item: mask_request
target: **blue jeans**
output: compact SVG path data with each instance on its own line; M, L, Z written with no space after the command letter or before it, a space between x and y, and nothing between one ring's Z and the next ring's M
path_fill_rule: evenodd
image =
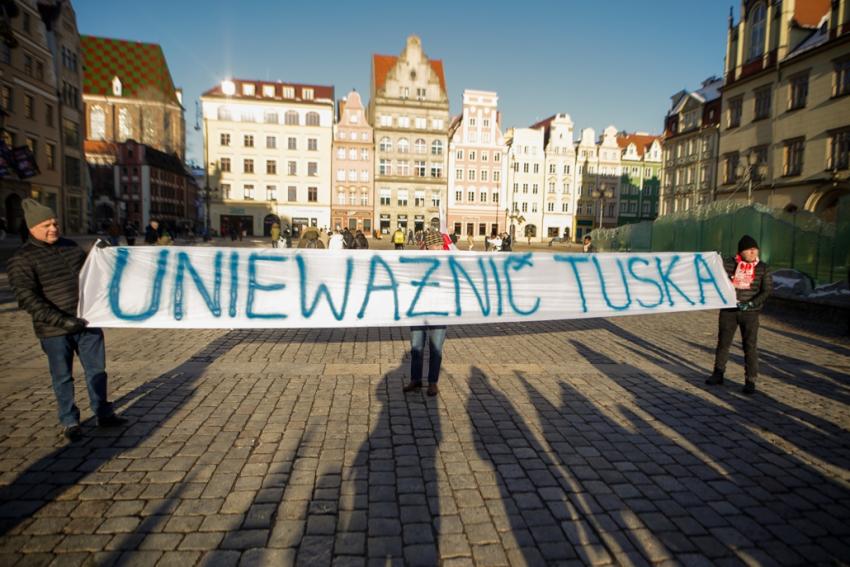
M59 420L64 427L79 424L81 414L75 403L74 384L72 373L74 353L77 354L84 369L91 409L97 417L107 417L114 414L112 405L107 399L107 374L105 370L105 350L103 334L100 329L86 329L79 333L41 339L41 346L47 356L54 392L57 400Z
M434 385L438 382L442 358L442 352L447 330L446 326L419 326L410 328L411 342L411 383L422 383L426 335L429 339L430 349L428 382Z

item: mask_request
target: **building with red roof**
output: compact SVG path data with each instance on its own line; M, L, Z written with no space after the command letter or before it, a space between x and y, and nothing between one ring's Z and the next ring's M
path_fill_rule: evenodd
M423 51L420 38L410 35L400 55L373 55L370 93L369 116L374 128L376 151L375 185L376 197L375 218L379 232L388 235L399 226L406 232L422 230L431 224L440 222L441 210L446 204L447 187L449 104L442 61L429 59Z

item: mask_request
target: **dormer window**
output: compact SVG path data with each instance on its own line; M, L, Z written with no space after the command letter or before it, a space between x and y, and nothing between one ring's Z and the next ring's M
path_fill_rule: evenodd
M313 100L314 96L314 89L310 88L303 88L302 91L302 98L305 100Z
M255 85L252 83L243 83L242 86L242 95L245 96L254 96L255 94Z
M122 96L122 82L116 75L112 81L112 92L114 96Z
M275 89L274 85L263 85L262 90L263 97L272 98L275 96Z
M766 16L766 10L764 2L760 2L753 7L748 17L748 23L750 31L748 61L761 56L764 52Z

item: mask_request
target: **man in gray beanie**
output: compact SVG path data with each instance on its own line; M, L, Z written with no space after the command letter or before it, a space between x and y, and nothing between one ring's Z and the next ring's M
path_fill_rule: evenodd
M8 279L20 307L31 315L35 332L47 357L52 383L58 406L59 419L65 437L72 441L81 438L80 413L75 403L74 386L72 373L74 353L78 355L84 369L91 407L99 427L114 427L124 425L126 420L115 415L111 404L107 398L107 375L105 369L105 349L102 330L87 327L87 321L76 317L79 288L79 275L86 256L79 246L71 240L60 237L58 223L54 211L32 199L25 199L22 204L30 238L8 261Z
M745 360L745 383L742 392L748 395L755 393L758 371L757 337L759 326L759 313L772 291L772 277L766 264L760 260L758 244L755 239L745 234L738 243L738 254L733 258L724 259L724 267L736 291L737 307L720 310L718 336L713 374L705 381L710 385L721 385L724 381L724 375L729 355L729 350L737 328L740 327Z

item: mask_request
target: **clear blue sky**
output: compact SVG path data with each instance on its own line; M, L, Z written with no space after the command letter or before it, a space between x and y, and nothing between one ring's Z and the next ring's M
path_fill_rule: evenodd
M163 47L175 84L183 88L187 127L188 158L201 161L203 139L194 131L195 103L201 93L227 76L334 85L338 99L353 87L368 97L371 53L399 54L409 33L421 36L427 57L444 60L452 114L459 113L464 88L498 91L504 127L529 125L556 112L570 113L578 131L589 126L599 131L611 123L619 129L660 133L670 96L681 88L695 88L709 75L722 73L729 2L714 0L631 0L490 2L466 1L295 2L274 0L148 0L140 3L123 0L75 0L79 30L85 34L159 43Z

